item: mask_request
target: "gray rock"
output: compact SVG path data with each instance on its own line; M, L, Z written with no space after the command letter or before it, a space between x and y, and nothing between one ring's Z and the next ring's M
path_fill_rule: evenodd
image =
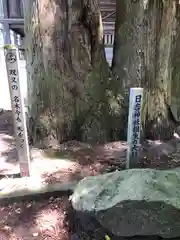
M96 218L104 228L113 233L114 235L127 237L134 236L158 235L164 238L174 238L180 236L180 168L167 170L143 169L134 169L109 173L103 175L88 177L79 182L71 198L72 205L75 210L89 214Z

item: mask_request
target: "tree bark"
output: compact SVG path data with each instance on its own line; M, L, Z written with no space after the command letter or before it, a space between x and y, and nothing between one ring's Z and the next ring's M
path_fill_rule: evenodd
M172 77L171 96L171 109L175 118L178 123L179 126L180 124L180 82L180 72L179 68L180 64L180 27L179 29L180 23L180 4L178 3L176 3L176 19L174 29L173 40L172 38L173 43L172 60Z
M160 139L162 140L171 138L175 127L177 123L171 110L171 92L174 48L173 37L175 33L175 27L177 23L176 19L179 6L179 1L173 0L145 0L127 0L119 1L117 0L117 13L114 50L113 66L112 66L114 75L118 77L120 86L123 86L123 94L125 101L125 106L128 106L128 98L127 98L130 87L144 87L144 102L142 112L142 116L144 131L144 137L152 139Z
M91 142L104 141L108 138L108 131L107 120L109 113L108 101L106 91L108 83L108 65L105 58L103 43L103 33L100 10L98 0L34 0L30 1L26 1L25 8L26 53L27 57L29 105L30 124L30 131L34 141L39 141L43 139L56 140L58 143L70 139L77 139Z

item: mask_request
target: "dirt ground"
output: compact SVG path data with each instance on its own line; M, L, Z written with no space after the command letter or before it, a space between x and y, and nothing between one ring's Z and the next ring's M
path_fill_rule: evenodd
M83 240L94 239L98 240L105 239L105 234L111 235L104 229L102 229L94 219L88 218L74 213L68 199L70 193L63 193L63 195L53 196L39 196L38 199L29 199L22 201L18 200L13 202L0 202L0 240L29 240L33 239L40 240L50 239L59 240ZM74 141L57 146L56 149L43 149L43 150L32 148L31 153L32 158L31 165L33 175L39 175L47 182L62 182L75 180L79 180L86 176L99 174L112 171L124 169L125 163L127 146L126 142L114 142L96 146L92 146ZM180 141L177 135L171 141L163 143L146 141L143 145L139 160L139 167L147 167L165 169L180 166ZM0 178L17 176L19 173L19 166L17 160L17 155L13 135L12 120L12 116L11 112L0 113ZM133 237L134 240L144 239L151 240L161 239L157 237ZM122 240L131 238L117 238L110 236L112 240Z

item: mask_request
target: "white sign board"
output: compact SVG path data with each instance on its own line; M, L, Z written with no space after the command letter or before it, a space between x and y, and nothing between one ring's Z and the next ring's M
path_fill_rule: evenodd
M28 139L26 122L25 113L24 102L24 98L22 92L22 83L20 82L19 75L20 70L19 67L19 55L18 50L16 46L10 45L6 45L4 48L5 57L9 86L13 116L15 133L16 140L16 144L18 155L20 167L21 177L27 176L26 177L30 175L30 159L29 150Z
M128 127L128 134L127 138L128 146L127 155L126 168L130 168L136 166L137 166L138 151L140 146L140 142L141 122L141 111L143 96L143 88L132 88L130 89L129 106Z

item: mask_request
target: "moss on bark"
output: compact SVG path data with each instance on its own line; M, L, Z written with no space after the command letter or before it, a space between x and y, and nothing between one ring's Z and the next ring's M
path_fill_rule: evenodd
M97 0L70 1L66 0L59 1L55 0L51 1L34 0L26 4L25 22L28 77L29 109L29 114L31 119L30 130L34 142L48 139L48 143L51 139L57 141L57 143L74 138L94 142L107 140L109 131L107 126L108 108L107 90L109 69L104 54L102 25L99 5Z
M127 118L128 95L130 87L137 87L139 86L144 88L144 104L142 113L142 117L144 130L144 137L154 139L168 139L172 136L176 123L171 113L171 102L172 71L174 67L172 61L174 52L173 49L173 37L176 24L176 18L179 5L178 1L169 0L165 1L160 0L154 1L146 0L148 1L141 0L137 1L125 0L123 1L117 1L117 10L116 29L113 64L113 72L115 77L118 78L119 84L122 88L121 90L124 101L123 106L125 115ZM128 126L122 122L122 129ZM175 44L179 45L177 39ZM174 80L177 84L177 80Z

